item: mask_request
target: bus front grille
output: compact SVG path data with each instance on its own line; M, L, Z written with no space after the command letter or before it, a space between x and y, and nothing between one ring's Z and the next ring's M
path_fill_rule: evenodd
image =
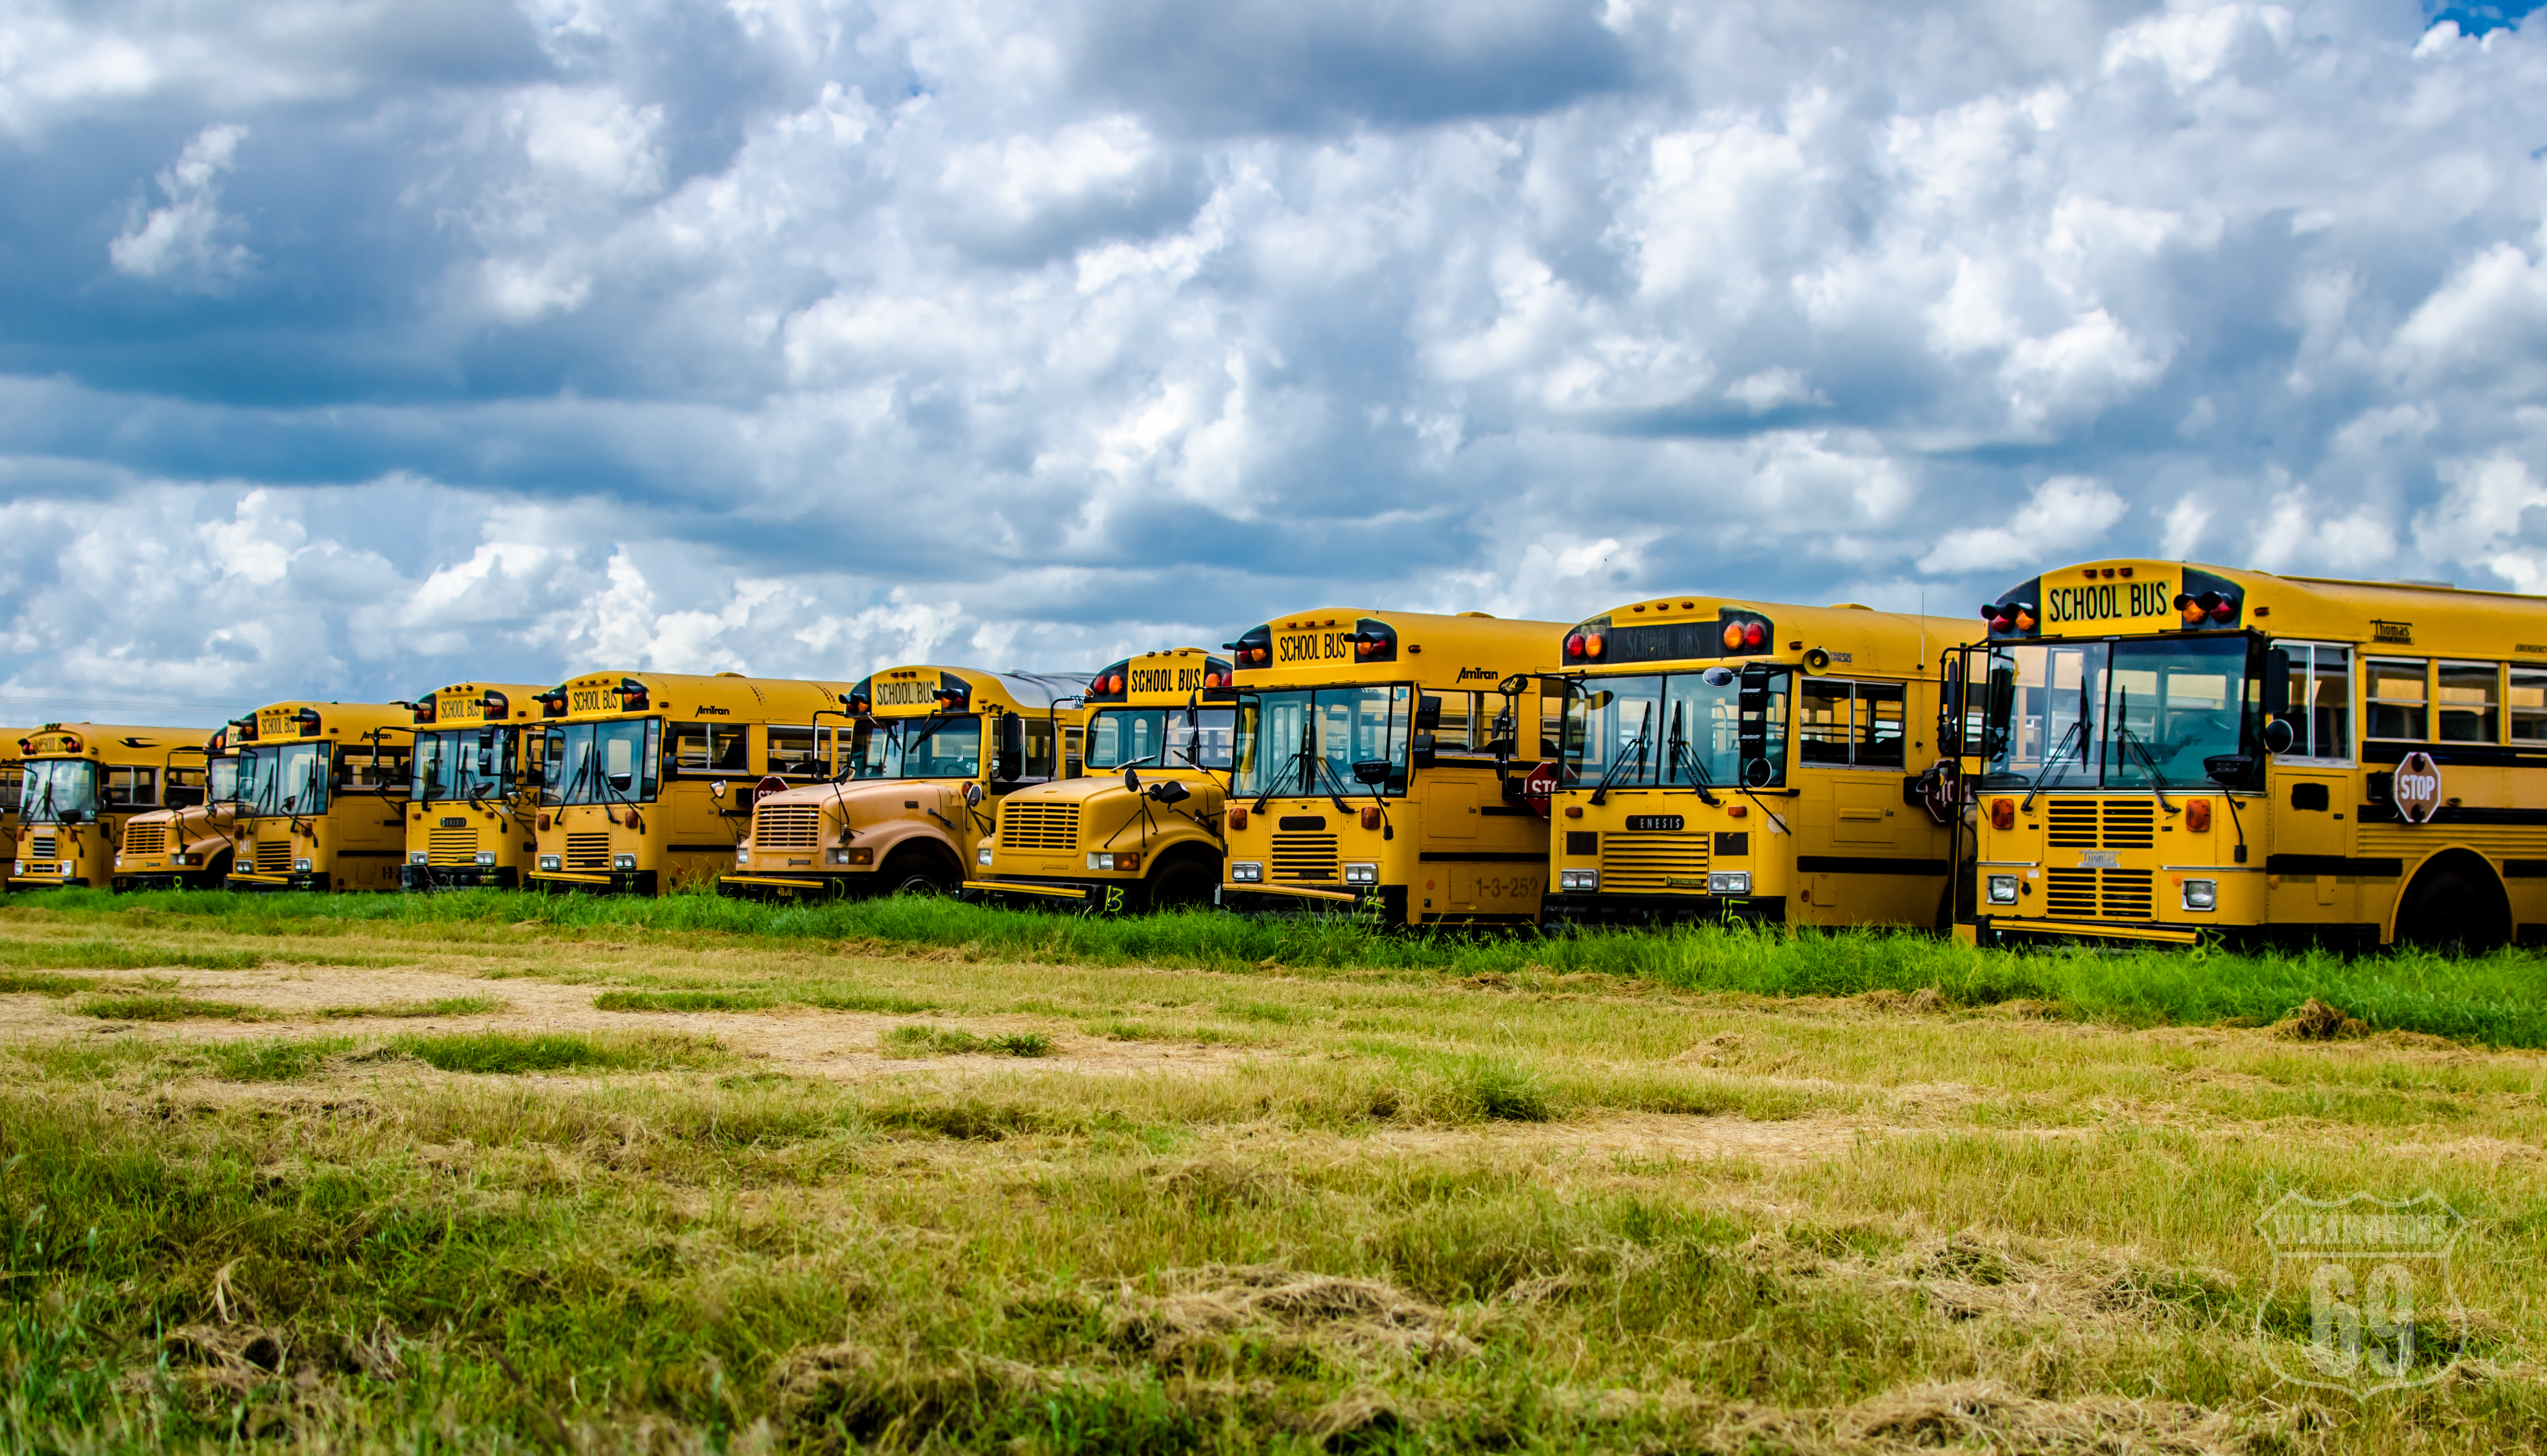
M164 823L151 823L128 822L124 832L122 852L129 856L152 856L164 854L168 851L168 826Z
M1068 853L1077 847L1082 808L1077 803L1023 802L1012 801L1002 807L998 831L1003 850ZM1332 860L1332 838L1328 857Z
M607 872L611 864L610 835L603 833L576 833L568 835L564 868L576 872Z
M255 846L254 866L257 873L280 874L291 871L293 843L287 840L258 840Z
M1608 832L1601 835L1600 890L1629 892L1706 891L1710 859L1710 843L1703 834L1642 836L1621 832Z
M2155 805L2148 799L2054 798L2046 805L2046 843L2054 848L2148 848L2154 842Z
M813 851L819 847L822 814L820 807L813 805L769 805L757 810L753 820L752 845L759 851Z
M2153 915L2153 877L2151 872L2127 870L2055 870L2047 871L2044 913L2056 918L2148 920Z
M479 842L478 832L474 827L454 829L436 827L428 831L428 863L435 865L475 865Z
M49 861L57 858L57 836L49 833L31 835L30 846L30 858Z
M1338 839L1332 834L1277 834L1274 836L1269 875L1275 880L1332 882L1338 880Z
M2094 848L2098 846L2098 804L2095 800L2054 798L2047 803L2046 842L2055 847Z

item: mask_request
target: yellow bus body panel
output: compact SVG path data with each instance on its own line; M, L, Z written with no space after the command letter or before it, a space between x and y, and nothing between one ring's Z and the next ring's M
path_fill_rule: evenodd
M401 886L410 890L436 887L508 888L526 884L535 860L540 792L531 747L542 735L539 698L547 689L534 684L471 682L445 686L418 699L416 733L491 728L512 734L516 780L497 796L473 803L467 799L411 800L407 803Z
M403 797L412 738L412 711L403 705L288 700L263 706L231 726L230 744L246 758L250 751L315 741L329 744L331 761L326 811L318 814L258 814L243 803L234 825L229 885L248 889L285 888L324 891L395 891L404 850ZM250 767L242 761L240 793L248 794ZM315 714L317 731L304 732L305 714Z

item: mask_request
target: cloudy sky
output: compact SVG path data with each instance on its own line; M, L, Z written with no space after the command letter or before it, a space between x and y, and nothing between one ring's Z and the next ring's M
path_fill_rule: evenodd
M0 0L0 712L13 722L93 714L204 723L286 694L396 699L470 676L544 682L600 665L845 677L897 659L1069 669L1152 645L1220 642L1274 612L1340 602L1571 619L1655 590L1967 610L2037 567L2109 552L2547 592L2547 24L2524 4L1747 0Z

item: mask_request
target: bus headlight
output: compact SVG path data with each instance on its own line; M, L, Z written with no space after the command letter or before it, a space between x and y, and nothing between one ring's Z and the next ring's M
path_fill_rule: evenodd
M407 863L412 866L425 866L428 862L428 854L423 851L409 851L407 858Z
M1559 890L1567 892L1592 892L1598 890L1598 871L1593 869L1560 869L1559 874Z
M1349 863L1344 866L1344 882L1351 885L1375 885L1378 880L1376 863Z
M124 868L124 856L120 854L115 856L114 862L115 868L120 869Z
M542 854L537 857L537 867L540 871L549 872L562 871L562 856L555 854Z
M307 873L313 871L313 861L308 858L296 858L293 863L295 873Z
M2182 883L2182 906L2190 911L2212 911L2216 909L2218 900L2216 881L2208 879L2191 879Z
M14 873L20 875L25 875L27 872L27 862L23 860L18 860L14 862Z
M491 867L495 865L497 860L497 855L491 851L477 851L474 857L476 864L481 867Z
M1090 871L1122 873L1137 872L1141 861L1141 853L1136 851L1098 851L1087 853L1086 866Z
M995 845L989 841L985 841L977 846L976 861L978 866L986 868L993 864Z
M1988 901L1993 904L2015 904L2019 896L2019 880L2017 876L1992 874L1986 878L1986 893Z
M872 865L874 852L872 847L839 847L830 850L830 860L834 865L851 866Z
M1262 883L1264 878L1262 862L1232 862L1229 867L1231 883L1247 884Z
M1709 891L1712 895L1724 896L1748 896L1751 892L1751 878L1749 872L1712 872L1709 876Z
M638 858L634 853L613 854L612 865L613 871L635 871L638 867Z

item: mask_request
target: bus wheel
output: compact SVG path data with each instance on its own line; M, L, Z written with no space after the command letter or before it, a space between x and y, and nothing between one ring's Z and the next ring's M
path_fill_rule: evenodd
M1188 854L1172 859L1160 866L1154 874L1150 892L1152 908L1178 908L1207 903L1217 886L1217 876L1208 862Z
M2409 889L2398 912L2397 942L2434 950L2481 954L2510 940L2510 919L2507 899L2489 871L2481 874L2445 859L2420 873Z
M885 894L892 896L946 896L955 893L959 882L935 856L920 851L906 851L889 857L880 877Z

